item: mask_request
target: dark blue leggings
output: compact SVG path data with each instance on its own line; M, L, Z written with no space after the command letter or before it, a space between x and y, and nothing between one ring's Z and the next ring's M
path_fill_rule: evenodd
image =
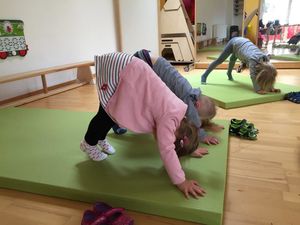
M206 80L208 76L211 72L213 70L220 64L222 63L231 55L229 64L227 72L228 77L231 81L233 79L231 73L237 59L233 51L234 39L234 38L228 42L223 51L217 59L211 63L203 75L202 74L201 81L202 83L206 83Z

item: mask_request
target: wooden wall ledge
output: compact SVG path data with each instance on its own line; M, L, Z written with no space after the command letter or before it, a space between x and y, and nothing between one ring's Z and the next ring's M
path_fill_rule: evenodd
M44 74L47 74L54 73L71 69L78 68L94 66L94 62L92 61L84 61L84 62L69 64L59 66L51 67L43 69L37 70L21 73L14 74L10 75L0 76L0 84L29 78L40 76Z
M10 75L0 76L0 84L2 84L35 77L41 77L41 80L43 88L43 93L35 95L36 96L26 97L18 96L13 98L4 100L0 102L0 108L3 108L13 106L17 106L43 98L56 94L90 83L92 81L93 77L90 66L94 66L94 61L84 61L82 62L51 67L43 69L20 73ZM78 84L62 85L63 86L58 85L58 88L53 89L49 90L47 84L46 79L46 75L53 74L62 71L70 70L71 69L77 69L77 76L76 83Z
M300 62L294 61L290 61L280 62L276 61L271 63L278 69L300 69ZM207 69L210 63L211 62L196 62L195 65L195 69ZM223 63L216 67L218 68L215 69L227 69L228 67L228 63Z

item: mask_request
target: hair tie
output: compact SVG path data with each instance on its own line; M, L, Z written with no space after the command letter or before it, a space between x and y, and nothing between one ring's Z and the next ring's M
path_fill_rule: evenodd
M180 141L180 145L183 149L184 145L184 142L182 138Z

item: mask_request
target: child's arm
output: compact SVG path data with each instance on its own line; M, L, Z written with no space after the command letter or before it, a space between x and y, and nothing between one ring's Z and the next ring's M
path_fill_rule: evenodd
M195 180L186 180L185 175L175 150L175 146L174 144L176 137L175 138L176 126L174 121L170 118L164 118L157 122L156 135L159 149L161 158L164 164L166 170L173 184L175 184L179 190L181 190L187 198L190 194L194 197L203 196L205 192L198 184Z
M252 81L253 87L256 93L261 94L267 94L268 92L269 91L261 89L261 87L257 84L256 80L256 76L257 72L255 66L256 68L257 63L254 61L250 61L249 64L250 76ZM278 89L275 88L273 86L269 92L273 93L280 93L281 91L282 90Z
M182 191L187 199L188 198L189 198L190 193L194 198L198 198L199 196L203 197L206 192L205 191L205 190L200 187L197 181L191 180L186 180L182 183L177 185L178 189Z
M198 147L198 149L196 149L192 154L191 152L190 156L198 158L202 158L204 155L208 154L208 150L206 148Z
M264 94L268 93L266 91L261 89L259 85L257 84L256 79L257 71L256 73L256 68L255 68L257 64L256 62L252 61L249 62L249 66L250 76L252 81L253 87L255 92L259 94Z
M206 135L208 134L203 130L205 129L201 128L199 130L199 134L198 134L200 138L200 140L201 142L209 145L212 144L214 145L219 144L219 140L215 137L210 135Z
M208 131L217 132L219 132L223 130L224 128L224 126L216 124L216 123L209 121L205 124L204 124L203 128Z
M279 89L277 89L273 87L274 88L271 88L270 92L276 93L280 93L282 91Z
M193 102L191 101L192 100L188 101L188 107L186 115L189 121L191 121L195 126L199 128L198 135L200 139L201 142L207 144L217 144L219 143L217 138L213 136L207 135L205 131L201 126L201 121L197 110Z
M258 89L256 88L253 89L255 89L256 93L260 94L264 95L262 94L267 94L268 92L268 91L260 89L256 90ZM282 90L278 89L275 88L273 86L269 92L274 93L280 93L281 91ZM258 85L257 85L254 77L252 80L252 76L251 78L253 83L253 85L255 88L255 83L258 88ZM253 80L254 79L254 82Z
M236 62L237 58L234 53L230 56L230 58L229 63L227 71L227 75L230 76L228 77L232 79L232 71Z
M209 145L211 144L215 145L219 144L219 140L215 137L210 135L206 135L202 140L201 138L201 142L202 142Z

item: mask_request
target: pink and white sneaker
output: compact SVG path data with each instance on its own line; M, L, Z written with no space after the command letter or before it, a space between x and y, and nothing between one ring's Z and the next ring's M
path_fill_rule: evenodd
M102 150L104 152L110 155L114 154L116 152L114 148L110 145L106 139L102 140L100 140L99 139L98 144Z
M85 140L82 140L80 144L80 149L84 152L94 161L100 161L106 159L108 155L106 153L102 152L98 149L97 145L93 146L88 144Z

